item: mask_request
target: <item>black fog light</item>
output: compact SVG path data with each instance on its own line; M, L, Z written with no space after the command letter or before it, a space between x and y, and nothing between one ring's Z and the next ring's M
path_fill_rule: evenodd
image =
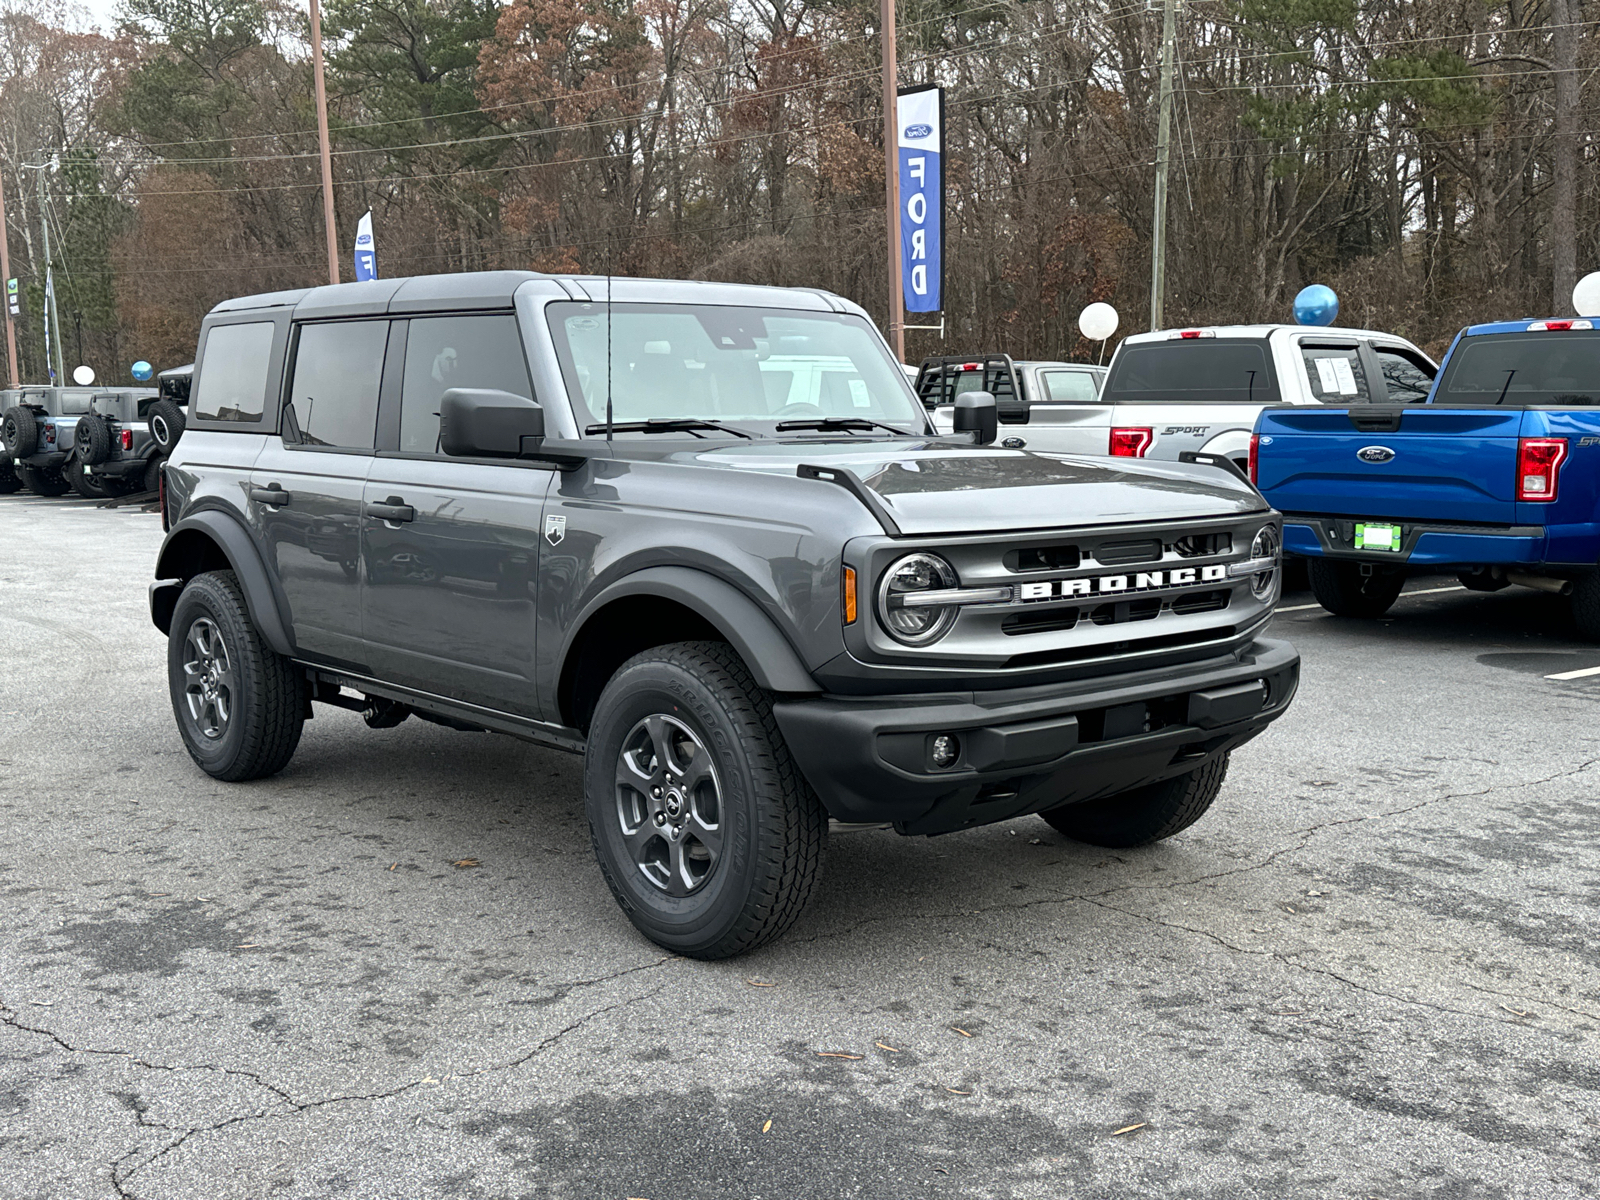
M936 768L945 769L955 764L959 758L961 749L959 738L952 734L941 734L933 737L930 744L929 755L931 762Z

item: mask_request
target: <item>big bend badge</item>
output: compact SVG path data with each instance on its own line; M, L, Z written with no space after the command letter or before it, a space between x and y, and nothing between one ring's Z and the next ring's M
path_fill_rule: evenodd
M564 539L566 530L566 517L562 515L548 515L545 520L544 533L545 538L552 547L559 545Z

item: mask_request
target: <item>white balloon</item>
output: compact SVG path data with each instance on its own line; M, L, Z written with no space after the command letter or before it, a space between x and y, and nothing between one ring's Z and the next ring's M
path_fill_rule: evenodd
M92 368L86 365L80 365L73 371L73 378L76 383L81 386L88 386L92 384L95 378L95 374Z
M1119 324L1119 315L1112 305L1104 302L1094 302L1083 308L1079 318L1079 328L1084 337L1090 340L1104 341L1114 334Z
M1576 315L1584 317L1600 316L1600 272L1593 272L1583 277L1575 286L1573 292L1573 304Z

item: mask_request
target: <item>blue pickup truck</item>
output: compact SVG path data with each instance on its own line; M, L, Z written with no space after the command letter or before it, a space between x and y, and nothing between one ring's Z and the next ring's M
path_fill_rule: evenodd
M1284 550L1307 558L1309 579L1318 602L1337 615L1375 618L1389 609L1410 573L1454 573L1468 589L1493 592L1515 584L1570 597L1576 626L1585 638L1600 640L1600 352L1600 330L1588 319L1545 319L1482 324L1463 329L1452 345L1424 404L1266 409L1258 420L1250 452L1251 478L1284 518Z

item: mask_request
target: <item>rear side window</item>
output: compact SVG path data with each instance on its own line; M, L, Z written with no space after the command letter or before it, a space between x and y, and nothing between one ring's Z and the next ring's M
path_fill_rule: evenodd
M1389 400L1396 403L1420 403L1426 399L1431 389L1434 371L1405 353L1398 350L1375 346L1374 350L1384 376Z
M1445 404L1503 404L1509 406L1591 406L1600 404L1600 333L1564 331L1481 335L1461 338L1451 356L1434 403Z
M445 391L451 388L495 389L532 399L532 390L515 319L512 315L474 315L413 319L409 322L402 389L399 449L410 453L436 453L438 448L440 402Z
M1371 401L1371 391L1356 346L1302 344L1301 351L1310 394L1319 401L1330 404L1343 404Z
M195 418L208 421L249 423L259 421L263 416L275 325L269 321L213 326L207 335L198 378L194 385L191 404Z
M1101 396L1107 402L1272 403L1279 399L1263 342L1192 339L1132 344L1124 343L1113 364Z
M369 450L374 448L379 391L389 322L381 320L326 322L300 327L290 399L291 411L302 444L320 447Z
M1075 371L1053 371L1040 373L1046 395L1042 399L1054 402L1094 402L1098 400L1098 390L1093 376L1089 372Z

